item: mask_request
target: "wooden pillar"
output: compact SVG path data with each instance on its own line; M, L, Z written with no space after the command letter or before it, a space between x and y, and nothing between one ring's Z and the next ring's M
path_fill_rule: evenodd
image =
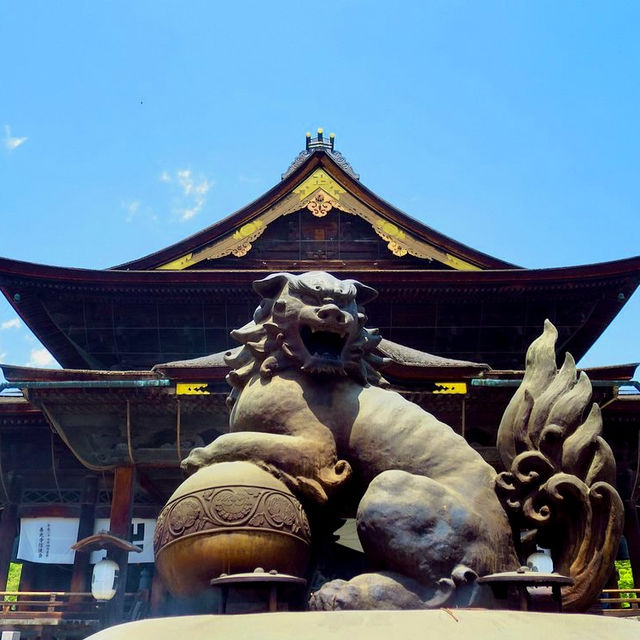
M95 508L97 496L97 476L85 476L81 505L77 541L93 535L95 523ZM88 582L89 574L89 563L90 553L85 551L76 551L74 561L71 579L70 588L70 592L86 592L89 588Z
M18 515L18 507L21 491L21 483L20 478L15 477L9 489L9 502L5 504L0 520L0 591L6 590L9 566L11 561L15 538L18 533L19 522Z
M624 534L627 544L633 576L635 588L640 588L640 523L636 503L631 499L627 499L623 501L625 510Z
M126 540L130 540L131 523L133 504L133 495L135 470L133 466L116 467L114 474L113 491L110 518L110 533ZM116 594L109 604L109 609L107 613L107 626L123 623L124 609L124 599L126 587L128 560L128 552L117 549L111 549L108 553L107 557L119 564L119 579Z

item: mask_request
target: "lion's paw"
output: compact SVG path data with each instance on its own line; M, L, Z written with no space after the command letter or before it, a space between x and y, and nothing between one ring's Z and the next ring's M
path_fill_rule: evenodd
M309 602L309 609L313 611L327 611L353 609L358 609L357 603L360 599L360 591L357 587L342 579L337 579L326 583L318 590L312 593Z

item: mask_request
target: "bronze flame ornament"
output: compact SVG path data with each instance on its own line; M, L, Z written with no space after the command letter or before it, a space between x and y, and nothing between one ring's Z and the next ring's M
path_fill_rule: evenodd
M182 596L195 594L208 587L209 581L223 573L251 572L258 567L298 576L304 575L309 552L310 532L308 520L299 502L284 484L256 466L246 462L230 462L208 466L190 477L175 491L158 517L154 541L157 567L171 593Z

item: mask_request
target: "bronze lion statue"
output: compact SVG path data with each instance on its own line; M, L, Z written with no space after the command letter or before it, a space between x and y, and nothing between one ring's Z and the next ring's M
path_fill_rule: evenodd
M330 582L314 595L312 605L317 608L392 606L438 606L450 600L453 592L472 582L474 576L517 567L508 520L494 490L496 472L452 429L400 395L380 387L379 357L372 353L381 338L366 328L362 306L375 297L376 291L353 280L341 281L326 273L314 272L301 275L276 274L253 284L262 299L251 323L231 333L244 347L231 360L230 431L204 448L194 449L182 465L189 471L217 462L248 459L270 470L307 502L326 503L339 490L358 497L357 526L365 554L380 571L347 581Z
M570 600L579 610L607 576L621 526L619 499L610 485L613 461L600 442L597 424L579 428L582 409L564 396L590 399L573 389L584 386L569 369L556 375L553 331L547 327L544 336L530 348L526 381L505 414L500 431L506 470L500 475L452 429L415 404L385 388L380 370L384 360L373 352L381 339L374 330L367 329L363 306L377 295L375 290L354 280L340 280L322 271L296 275L279 272L253 284L262 299L251 322L230 334L244 346L229 354L230 430L205 447L194 449L182 464L188 473L217 462L248 460L266 469L285 482L310 510L328 514L330 504L354 505L358 533L371 571L350 579L328 581L311 596L310 607L315 609L428 608L442 606L487 605L492 595L476 583L476 576L516 569L524 558L516 554L521 529L542 530L550 544L558 537L558 522L570 525L562 509L575 502L570 520L595 522L595 504L614 504L599 521L608 522L587 546L576 537L587 529L574 525L573 544L559 544L558 564L581 576L580 597ZM576 431L592 452L580 457L583 479L565 473L561 455L550 454L551 441L538 436L545 429L553 431L555 448ZM603 545L604 535L613 539L596 569L585 569L595 548ZM567 403L573 407L572 422L558 437L557 415ZM535 416L537 438L527 436L528 418ZM538 442L545 442L548 450L539 451ZM586 476L597 482L591 491ZM601 469L596 475L587 471L590 467ZM555 424L544 426L550 416Z

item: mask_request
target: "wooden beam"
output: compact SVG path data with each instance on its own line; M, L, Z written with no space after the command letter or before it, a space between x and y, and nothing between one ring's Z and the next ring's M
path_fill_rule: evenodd
M9 566L12 558L12 554L15 538L18 532L18 527L19 521L17 513L21 490L21 479L15 476L9 490L9 501L5 505L0 518L0 591L6 590Z
M110 519L110 533L126 540L130 540L131 520L132 516L135 470L133 466L122 466L116 468L114 474L113 489ZM107 615L107 621L108 627L123 622L124 612L124 599L126 586L128 562L128 552L118 549L111 549L106 556L117 563L119 567L119 579L116 594L109 604Z
M79 523L77 539L78 541L93 534L95 522L95 508L97 496L97 491L98 479L96 475L85 476L82 498L81 502ZM89 566L90 553L80 551L76 551L74 561L70 586L70 591L75 592L86 592L88 588Z

